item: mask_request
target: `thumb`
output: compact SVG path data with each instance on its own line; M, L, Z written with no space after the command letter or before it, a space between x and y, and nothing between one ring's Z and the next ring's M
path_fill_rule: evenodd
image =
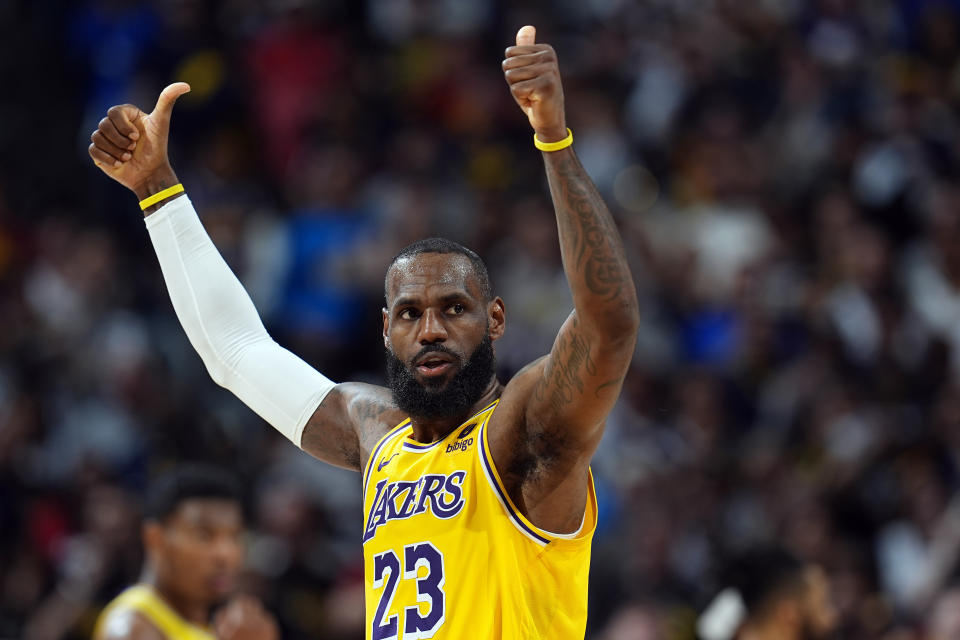
M177 99L182 95L190 91L190 87L187 83L181 82L177 82L167 86L161 93L154 109L150 116L158 118L161 122L165 124L169 123L173 107Z
M536 30L535 26L527 25L520 28L516 36L516 46L533 45L535 42Z

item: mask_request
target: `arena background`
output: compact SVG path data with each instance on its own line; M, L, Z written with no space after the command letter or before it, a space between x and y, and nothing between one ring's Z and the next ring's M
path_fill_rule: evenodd
M913 0L569 0L533 3L472 0L5 1L0 9L0 638L87 638L97 609L139 573L138 509L145 483L185 459L219 462L243 477L252 526L245 583L278 615L286 640L362 638L359 480L302 455L207 376L173 314L133 196L92 167L85 151L95 124L112 104L133 102L149 110L165 84L184 79L194 87L173 112L172 161L222 252L247 285L274 336L336 380L384 378L379 324L384 266L397 248L422 236L444 234L481 252L508 307L508 331L496 350L504 378L547 349L570 305L540 160L526 120L510 98L498 64L519 26L530 22L558 50L576 149L619 220L638 284L643 318L634 364L594 465L602 512L594 546L588 638L610 640L690 639L695 615L718 590L715 570L731 553L771 539L829 570L843 638L960 639L958 569L960 550L960 184L960 3Z

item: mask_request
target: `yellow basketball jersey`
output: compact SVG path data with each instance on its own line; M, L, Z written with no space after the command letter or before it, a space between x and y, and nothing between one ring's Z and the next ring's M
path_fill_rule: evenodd
M367 638L373 640L428 638L456 640L535 639L565 640L584 637L587 612L587 590L591 542L598 512L591 474L586 510L580 531L567 535L552 534L535 526L515 508L503 485L488 450L486 426L498 402L494 402L441 440L427 445L413 440L409 419L381 438L368 461L363 476L365 526L363 538L365 567Z
M105 627L109 622L109 615L124 610L135 610L146 618L169 640L217 640L212 633L185 620L163 601L149 585L134 585L124 591L108 604L97 620L94 637L102 637Z

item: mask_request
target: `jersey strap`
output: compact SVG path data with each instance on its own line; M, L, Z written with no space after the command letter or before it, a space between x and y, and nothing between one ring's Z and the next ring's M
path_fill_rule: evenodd
M185 620L160 598L149 585L135 585L122 592L109 606L110 610L123 608L135 610L143 615L169 640L217 640L213 634L192 624Z

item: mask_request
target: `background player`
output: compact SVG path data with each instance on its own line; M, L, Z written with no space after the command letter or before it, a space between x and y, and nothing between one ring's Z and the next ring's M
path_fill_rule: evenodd
M813 640L829 637L837 623L837 613L831 601L829 584L826 573L819 565L803 563L790 553L778 547L761 547L745 553L734 560L725 571L724 582L729 586L717 596L701 617L698 624L698 633L703 640Z
M143 530L146 564L142 581L123 592L103 611L94 634L95 640L213 640L277 640L277 625L255 598L238 596L218 612L211 627L211 610L228 596L233 587L243 559L243 517L238 487L229 476L213 467L187 466L163 476L150 491Z
M190 88L181 83L166 88L150 115L130 105L112 108L92 136L90 155L102 170L138 194L177 314L215 381L228 388L296 444L322 460L360 471L383 436L410 417L409 439L427 449L497 400L496 411L484 416L486 459L504 507L500 519L515 518L536 542L564 550L562 539L583 532L589 542L595 515L588 465L603 433L604 422L619 393L635 344L639 316L635 290L615 223L569 144L557 58L550 45L535 44L535 29L525 26L517 35L517 46L508 48L502 67L513 96L529 119L544 158L558 224L564 267L576 308L560 330L550 354L529 365L504 386L494 376L492 344L505 330L504 302L491 294L485 267L471 251L446 243L411 246L391 264L386 277L387 307L383 309L383 338L388 354L391 389L355 383L334 384L271 340L242 288L208 239L187 199L180 198L165 149L174 100ZM519 576L487 561L459 567L466 573L445 573L439 584L423 586L415 568L407 569L417 584L413 609L404 610L407 621L422 614L431 619L442 602L444 578L455 596L479 607L490 633L478 631L471 608L462 607L454 622L442 614L430 630L404 623L407 635L461 637L474 633L492 637L550 633L555 637L583 636L589 545L569 558L557 550L555 566L540 562L541 548L526 569L547 571L557 592L531 579L522 593L528 600L507 597L506 584ZM397 637L392 590L399 567L383 569L367 554L368 634L374 637ZM572 583L572 604L559 616L554 596ZM431 486L423 474L415 484L421 506ZM471 524L454 518L446 529L465 530ZM407 539L397 539L394 554L407 549ZM517 622L521 614L533 610L534 619ZM383 505L385 514L406 507ZM501 572L488 578L487 567ZM367 502L368 520L375 504ZM427 597L430 606L416 608Z

